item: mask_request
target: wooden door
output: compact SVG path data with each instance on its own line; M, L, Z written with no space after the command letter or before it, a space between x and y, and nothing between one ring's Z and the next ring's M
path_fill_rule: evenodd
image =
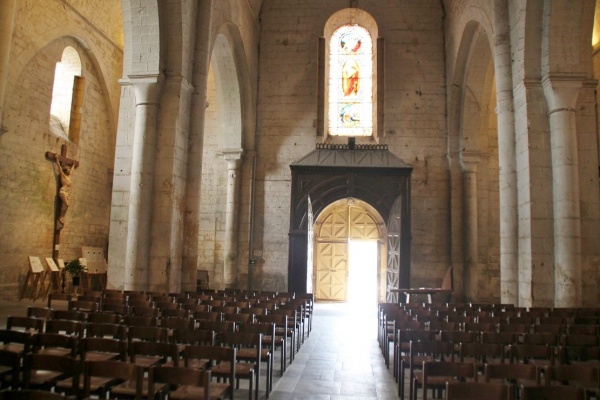
M347 250L347 242L336 243L328 242L319 242L317 246L316 283L317 290L315 297L319 300L344 301L347 299L347 283L348 273Z
M399 287L400 268L401 232L401 197L398 197L393 206L388 220L387 227L388 254L387 255L386 282L386 302L397 302L398 300L397 293L391 293L389 289Z

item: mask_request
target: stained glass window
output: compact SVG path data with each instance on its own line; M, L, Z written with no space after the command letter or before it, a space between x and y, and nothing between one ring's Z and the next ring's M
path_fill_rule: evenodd
M373 131L373 65L372 40L368 31L360 25L351 24L342 26L335 30L330 40L329 63L329 135L336 136L371 136Z

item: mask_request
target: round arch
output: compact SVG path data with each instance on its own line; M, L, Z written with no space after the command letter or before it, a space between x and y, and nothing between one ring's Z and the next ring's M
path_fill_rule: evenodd
M315 298L319 300L335 300L342 301L356 299L378 301L383 300L386 289L385 283L387 243L385 239L387 235L387 231L384 220L376 209L368 203L359 199L348 197L335 201L323 208L314 220L314 246L313 277Z

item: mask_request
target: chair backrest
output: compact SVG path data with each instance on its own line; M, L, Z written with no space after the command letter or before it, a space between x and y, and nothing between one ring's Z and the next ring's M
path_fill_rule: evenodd
M109 360L110 361L85 361L84 366L84 374L83 397L85 398L90 397L91 391L91 385L92 377L111 378L120 381L136 381L136 400L142 400L143 386L142 387L143 378L143 368L136 366L135 364L126 362Z
M65 398L61 393L55 393L43 390L7 390L0 392L0 400L64 400Z
M93 312L88 314L88 322L93 323L100 323L117 324L121 322L121 318L119 314L110 312Z
M215 345L215 340L216 334L214 331L201 329L174 329L172 337L173 342L180 344L191 345Z
M548 367L544 373L545 383L546 385L557 384L574 384L574 386L581 386L582 383L587 387L592 387L597 390L600 389L600 369L598 365L582 364L573 364L569 365L556 365Z
M534 385L540 385L540 375L538 367L536 365L526 364L516 364L506 363L504 364L486 364L485 371L485 378L486 382L491 382L495 380L500 380L504 383L505 381L516 382L517 384L528 381Z
M464 342L460 344L460 360L464 362L467 359L472 358L481 363L485 363L489 360L494 359L498 362L504 363L506 357L506 353L503 344L492 343Z
M130 326L128 329L128 341L130 344L135 341L167 342L168 338L168 329L164 328L157 327L151 326Z
M150 368L148 375L148 398L152 399L156 398L157 392L162 385L156 385L156 383L168 384L167 392L171 392L168 398L187 399L195 399L199 398L206 399L210 399L210 389L211 375L210 371L180 367L168 367L163 366L159 367Z
M429 389L433 383L430 382L431 378L444 377L449 377L452 379L458 379L461 381L465 381L468 379L476 380L477 376L477 369L473 363L450 362L442 361L424 361L423 363L422 384L423 400L427 399L428 388ZM440 382L434 379L433 387L438 388Z
M236 323L232 321L217 321L199 320L198 323L200 329L216 331L215 332L219 333L224 332L234 332L236 328Z
M161 318L157 321L160 327L174 330L177 329L194 329L194 320L185 318L171 317L167 317L165 318Z
M135 363L137 356L152 356L160 358L160 363L163 364L169 361L173 362L174 366L178 366L179 356L179 349L176 344L170 343L151 341L133 341L128 346L131 363Z
M86 325L85 334L86 337L104 337L120 339L126 339L127 333L127 327L124 325L116 323L103 323L91 322Z
M543 385L545 386L523 386L521 389L521 400L566 400L564 399L573 400L585 400L585 392L583 388L572 386L558 386L554 385L550 386Z
M446 400L479 400L483 399L490 400L506 400L510 399L509 395L510 391L508 386L503 384L480 382L446 382Z
M134 315L130 315L123 318L123 324L129 327L139 326L146 327L155 327L156 325L157 316L148 316Z
M70 354L67 354L71 357L76 357L78 348L78 338L74 336L59 334L61 333L37 333L32 336L32 351L35 353L52 348L62 348L68 350Z
M82 337L84 332L84 325L82 322L73 320L51 319L46 321L45 330L46 333L63 333L67 335L74 335L72 336Z
M80 340L80 352L82 361L85 361L87 357L87 352L100 352L113 353L117 354L117 359L121 361L127 361L127 343L126 341L113 338L97 337L87 337Z
M33 317L15 316L7 316L6 329L11 330L15 330L29 332L41 332L44 328L44 320L37 318Z
M555 359L555 348L552 346L541 344L537 345L533 344L514 344L510 346L510 357L512 363L518 362L521 363L531 363L536 361L550 365L554 365Z
M48 319L52 318L53 310L50 309L45 307L33 307L29 306L27 309L27 317L40 318L44 319Z
M11 382L15 382L15 387L19 382L19 376L21 369L21 355L13 351L2 349L0 349L0 366L3 371L5 375L9 375L9 370L11 377Z
M217 321L221 321L223 320L222 315L223 317L223 313L219 312L207 311L194 311L193 314L193 318L196 320Z
M23 362L23 382L25 390L31 387L32 372L37 371L45 371L60 372L68 376L73 376L73 389L78 388L79 370L79 361L74 358L47 354L27 354Z
M71 296L69 294L61 293L50 293L48 294L47 303L47 307L52 309L53 307L53 302L56 307L57 303L67 305L70 300L71 300Z
M87 318L87 314L84 312L76 310L54 310L53 316L52 319L68 320L77 321L85 321Z

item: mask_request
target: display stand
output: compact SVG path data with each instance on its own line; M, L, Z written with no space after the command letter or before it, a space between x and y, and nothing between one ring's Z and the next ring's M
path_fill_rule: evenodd
M106 288L107 272L107 263L104 257L103 249L99 247L82 246L82 257L85 258L87 270L86 276L87 280L86 282L87 290L103 290Z
M48 292L53 293L61 293L62 291L61 282L62 284L62 273L61 269L57 265L52 258L48 257L45 259L49 270L48 273L50 280L48 287ZM64 266L64 260L63 263Z
M28 292L29 294L29 299L36 300L39 296L39 294L46 291L45 285L46 271L39 257L29 256L29 267L20 296L20 300L22 300Z

